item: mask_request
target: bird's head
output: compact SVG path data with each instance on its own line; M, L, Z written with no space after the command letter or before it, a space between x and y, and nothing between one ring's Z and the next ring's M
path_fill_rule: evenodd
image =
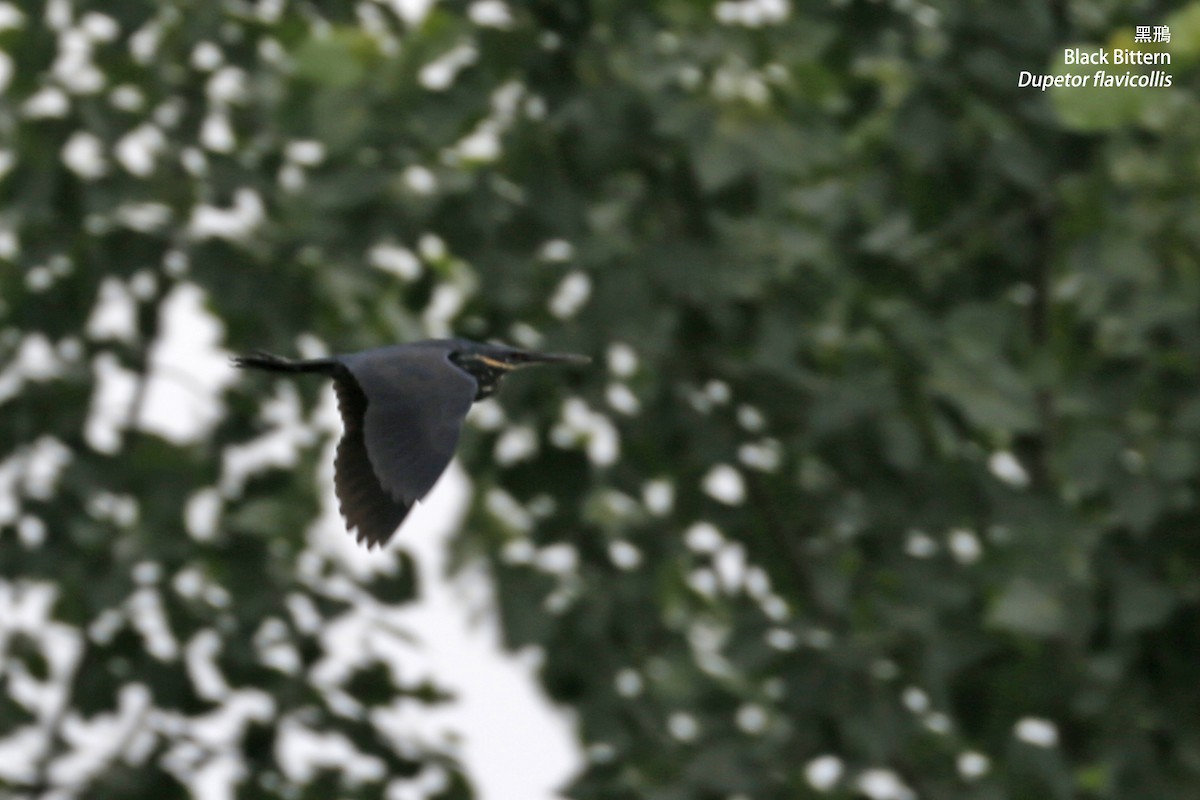
M529 366L544 365L580 365L589 363L591 359L587 356L572 354L535 352L501 345L483 344L460 340L450 354L450 360L473 377L478 385L476 400L481 400L494 394L498 387L500 379L510 372Z

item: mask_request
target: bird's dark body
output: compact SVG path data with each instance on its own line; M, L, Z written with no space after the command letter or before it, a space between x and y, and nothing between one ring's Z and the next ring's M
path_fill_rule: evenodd
M536 353L495 345L484 345L456 338L383 347L352 354L309 360L292 360L261 353L234 359L237 367L289 373L316 373L332 377L345 430L335 458L335 488L348 529L356 530L358 540L370 546L385 544L417 501L428 493L453 456L467 411L474 401L493 395L503 375L515 368L532 364L585 363L586 357Z

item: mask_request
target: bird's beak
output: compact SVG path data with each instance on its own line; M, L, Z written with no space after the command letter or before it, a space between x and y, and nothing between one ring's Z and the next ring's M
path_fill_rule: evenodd
M592 359L584 355L564 353L544 353L524 351L518 357L513 359L512 366L516 368L535 365L582 365L590 363Z

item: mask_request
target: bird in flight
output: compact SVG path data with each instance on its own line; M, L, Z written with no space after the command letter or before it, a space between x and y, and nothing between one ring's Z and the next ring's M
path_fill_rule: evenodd
M344 430L335 458L335 489L347 527L367 548L386 544L416 502L428 493L453 456L467 411L474 402L495 394L501 379L511 371L531 365L586 364L591 360L582 355L532 352L500 345L482 344L460 339L438 339L372 349L352 354L306 360L293 360L261 352L234 358L233 363L238 368L287 373L315 373L332 377Z

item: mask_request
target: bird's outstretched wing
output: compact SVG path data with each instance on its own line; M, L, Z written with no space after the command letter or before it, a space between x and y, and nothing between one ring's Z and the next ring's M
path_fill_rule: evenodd
M361 434L367 457L380 486L405 511L428 493L453 456L466 414L475 398L477 385L474 379L450 361L448 349L439 347L398 346L367 351L339 358L353 376L366 402Z
M366 397L349 370L344 368L334 375L334 384L344 428L343 435L338 445L335 460L335 489L341 513L349 530L354 531L358 542L369 547L386 544L410 510L412 505L395 500L382 486L371 464L364 438L364 419L368 403Z

